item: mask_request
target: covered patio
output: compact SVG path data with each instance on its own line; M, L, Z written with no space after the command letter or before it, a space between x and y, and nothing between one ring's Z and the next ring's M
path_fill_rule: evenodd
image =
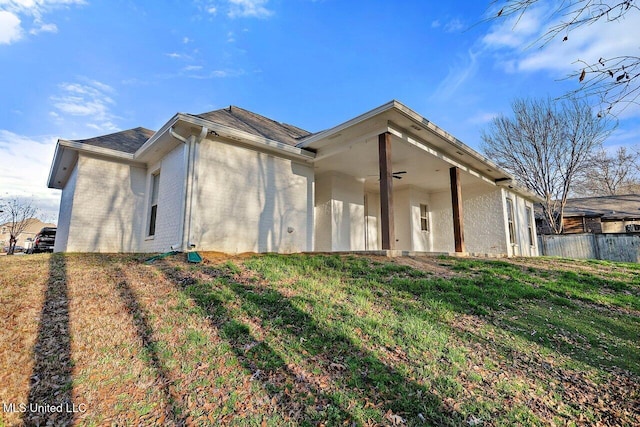
M475 253L502 255L537 255L532 228L527 223L528 211L536 196L514 185L512 177L496 165L413 111L395 100L333 128L306 138L299 146L315 152L315 251L371 251L380 250L468 254Z

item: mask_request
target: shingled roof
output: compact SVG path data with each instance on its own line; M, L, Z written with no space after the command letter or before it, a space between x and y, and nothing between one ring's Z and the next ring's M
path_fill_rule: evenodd
M136 152L155 132L151 130L141 127L135 128L110 134L82 140L74 140L74 142L90 145L98 147L111 149L132 154Z
M194 116L213 122L240 130L255 135L294 146L299 142L299 139L310 135L310 132L288 124L277 122L268 118L241 108L235 106L231 106L226 108L196 115Z
M591 197L567 199L564 211L564 217L600 217L604 220L633 219L640 219L640 194L629 194L623 195ZM542 210L540 205L536 205L536 217L542 217Z

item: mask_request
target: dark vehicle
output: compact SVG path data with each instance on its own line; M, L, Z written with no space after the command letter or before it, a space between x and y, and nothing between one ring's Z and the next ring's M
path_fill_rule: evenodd
M57 228L53 227L45 227L35 236L31 253L48 252L52 252L54 248L55 239Z

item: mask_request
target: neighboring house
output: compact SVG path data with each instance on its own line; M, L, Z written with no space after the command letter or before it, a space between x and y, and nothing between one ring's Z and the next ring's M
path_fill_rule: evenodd
M568 199L564 210L563 223L563 234L588 233L613 233L640 232L640 194L622 195L579 198ZM539 234L554 234L543 218L541 206L536 206L536 226Z
M35 235L44 227L56 227L56 225L51 223L45 223L36 218L30 218L23 232L18 236L16 246L19 247L23 247L26 249L30 248ZM0 251L9 245L10 236L9 232L12 223L8 223L0 224Z
M313 134L234 106L198 115L178 113L156 132L140 128L84 140L58 140L49 178L48 187L62 189L56 251L149 252L192 249L232 253L250 252L357 251L390 250L425 252L450 252L537 256L533 203L541 201L530 192L513 184L513 177L499 167L401 103L392 101L328 130Z

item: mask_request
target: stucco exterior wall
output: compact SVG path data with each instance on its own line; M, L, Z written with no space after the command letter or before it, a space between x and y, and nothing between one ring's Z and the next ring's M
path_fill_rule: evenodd
M140 213L144 210L145 169L128 164L86 155L81 153L78 158L74 192L69 187L68 195L73 198L72 208L67 204L62 208L63 218L70 211L70 223L65 251L72 252L132 252L140 250L141 229L143 222ZM62 251L62 242L58 248Z
M73 202L75 193L75 189L78 175L78 166L76 162L74 166L67 182L61 193L61 198L56 235L54 246L54 252L66 252L68 243L70 226L73 208Z
M182 241L182 233L184 218L184 188L186 176L185 169L186 145L181 144L168 153L161 161L150 166L146 172L143 181L145 195L139 212L144 212L144 216L140 218L142 242L142 248L144 252L165 252L171 250L171 246L179 246ZM155 236L149 236L149 225L150 217L152 176L159 172L160 174Z
M313 250L313 230L314 174L312 166L243 147L227 141L218 139L203 141L199 144L195 175L191 233L189 240L196 245L196 249L221 251L230 253L249 252L279 252L286 253Z

